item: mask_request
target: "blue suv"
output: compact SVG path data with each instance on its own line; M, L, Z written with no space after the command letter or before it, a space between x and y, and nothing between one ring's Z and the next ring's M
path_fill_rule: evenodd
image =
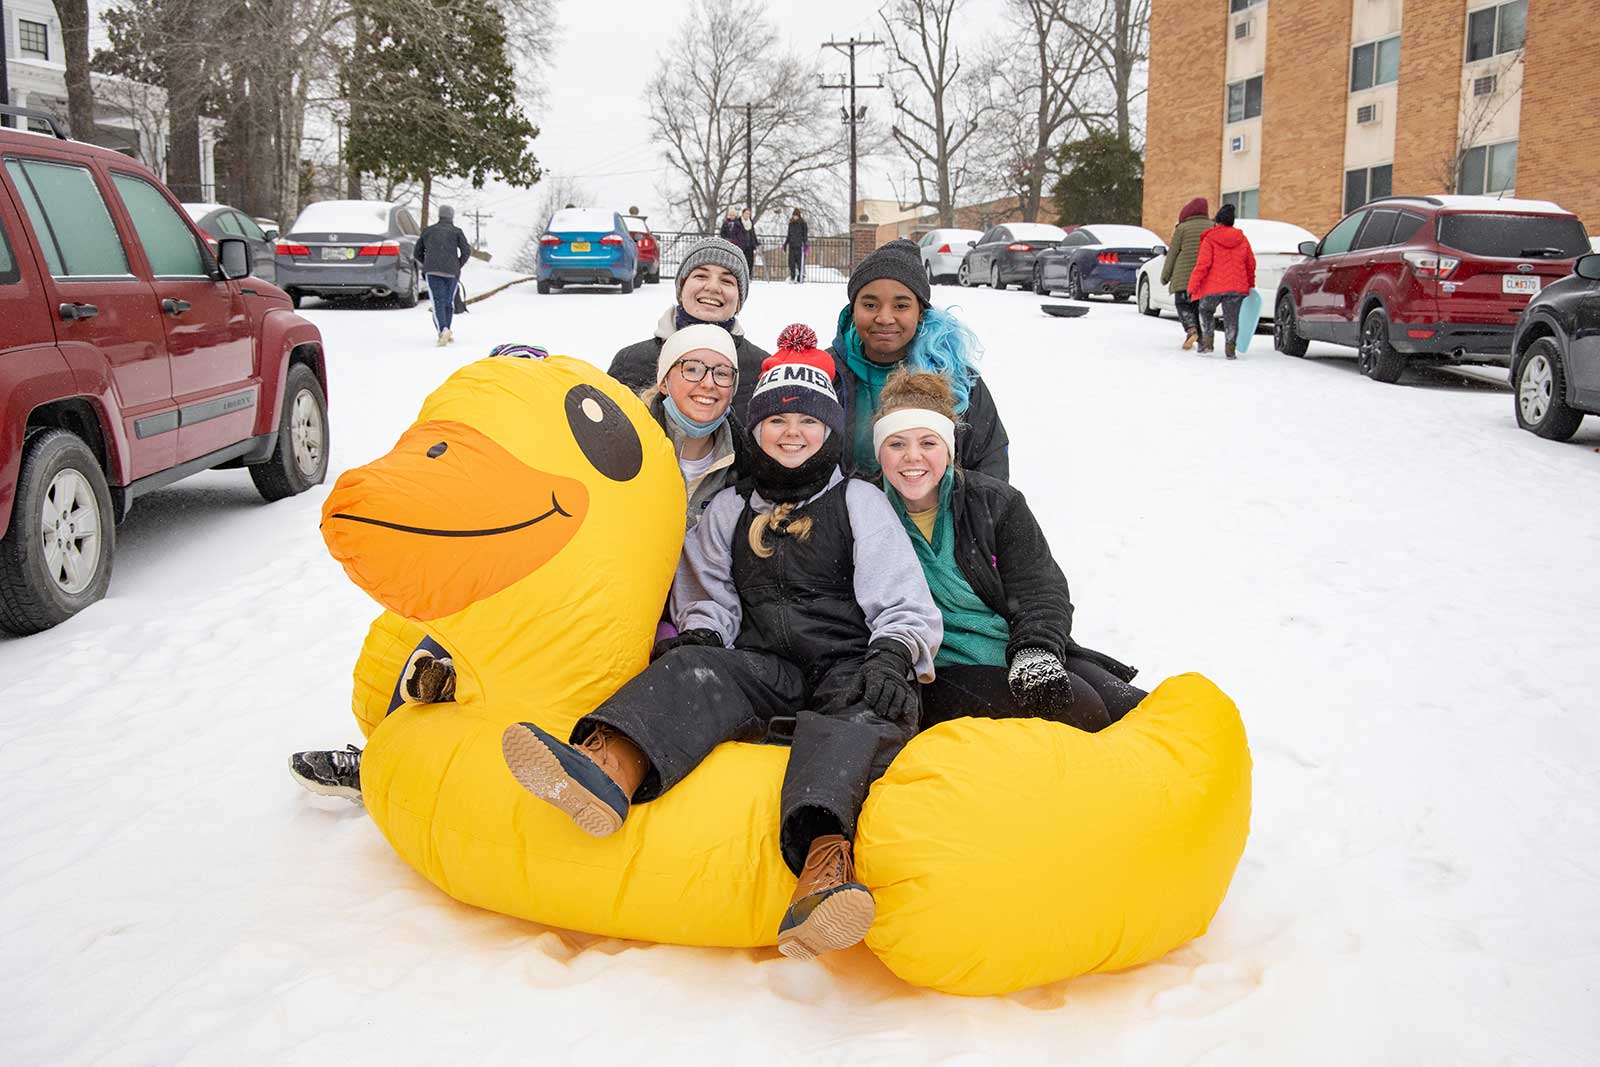
M541 295L569 285L618 285L623 294L632 292L638 269L638 248L619 213L605 209L585 208L565 208L555 212L540 239L537 273L537 290Z

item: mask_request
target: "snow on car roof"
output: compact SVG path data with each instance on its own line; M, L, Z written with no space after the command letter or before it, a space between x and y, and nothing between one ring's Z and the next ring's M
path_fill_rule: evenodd
M182 206L194 222L198 222L212 212L222 209L227 205L212 203L183 203Z
M304 208L289 231L293 233L315 231L365 233L383 233L388 231L390 216L395 206L389 202L345 200L315 202Z
M1046 224L1021 222L1004 224L1014 239L1029 240L1060 241L1066 236L1066 232L1058 226Z
M1441 207L1452 210L1495 211L1565 215L1571 215L1570 211L1552 202L1478 195L1437 195L1425 197L1396 197L1391 199L1421 199L1434 201Z
M566 208L555 211L546 230L553 233L568 232L611 232L615 226L616 213L608 209L592 208Z
M1243 218L1236 221L1237 227L1244 233L1255 253L1298 253L1298 245L1305 241L1317 241L1317 236L1297 225L1281 221L1251 218Z
M645 218L641 216L628 215L623 217L625 224L631 233L642 233L649 232Z
M1119 224L1108 224L1100 225L1092 224L1080 228L1094 237L1094 243L1103 246L1118 246L1147 248L1164 242L1154 233L1142 227Z

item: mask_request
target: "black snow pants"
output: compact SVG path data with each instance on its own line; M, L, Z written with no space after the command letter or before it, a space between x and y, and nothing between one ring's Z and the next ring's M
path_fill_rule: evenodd
M1091 661L1070 655L1064 662L1074 690L1074 700L1068 705L1038 715L1022 708L1010 691L1006 667L983 665L948 665L936 667L936 680L922 687L922 729L960 717L997 718L1039 718L1066 724L1093 733L1122 718L1148 695Z
M1187 333L1199 334L1199 303L1190 299L1187 290L1178 290L1173 293L1177 314L1181 324Z
M803 281L803 258L804 252L802 247L790 246L788 250L788 265L790 282L798 282Z
M1213 348L1215 314L1220 305L1223 314L1225 342L1229 346L1237 346L1240 310L1247 293L1218 293L1205 296L1199 301L1200 323L1200 345L1207 350Z
M783 657L764 652L701 646L673 648L575 725L570 741L578 745L602 723L624 734L646 754L652 766L633 799L639 803L657 798L685 778L718 744L729 741L755 742L792 735L791 751L782 788L780 843L786 864L798 875L814 838L836 833L853 840L857 818L869 788L918 729L917 721L889 721L852 698L863 660L854 658L835 664L811 686L801 668Z

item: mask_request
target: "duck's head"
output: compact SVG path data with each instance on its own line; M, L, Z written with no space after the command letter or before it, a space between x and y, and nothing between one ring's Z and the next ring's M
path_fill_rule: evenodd
M323 507L321 530L329 549L355 583L396 614L425 624L491 604L506 626L575 602L601 580L619 596L662 596L682 539L683 487L670 446L640 400L591 364L565 356L523 357L496 355L459 369L426 400L416 422L385 456L340 476Z

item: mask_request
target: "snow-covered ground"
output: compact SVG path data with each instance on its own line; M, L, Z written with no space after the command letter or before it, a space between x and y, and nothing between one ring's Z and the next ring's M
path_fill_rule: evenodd
M1294 360L1272 352L1265 336L1236 364L1178 352L1178 325L1103 302L1079 320L1046 319L1032 294L939 288L987 342L985 371L1013 438L1013 481L1026 490L1073 585L1079 638L1141 666L1146 685L1179 671L1203 670L1238 700L1256 763L1253 837L1209 935L1153 964L1000 998L969 1001L904 987L863 948L810 964L765 951L713 951L618 942L539 927L454 904L397 859L357 806L311 798L288 780L285 754L357 739L348 710L351 667L375 605L345 579L316 532L323 489L264 507L243 472L211 472L140 500L120 531L109 599L48 634L0 642L0 773L8 809L0 833L0 1064L669 1063L1586 1064L1600 1059L1600 718L1593 713L1600 686L1600 419L1561 445L1517 431L1506 387L1442 371L1391 388L1362 379L1349 359ZM646 336L671 295L670 281L624 297L610 290L543 296L516 285L458 318L454 348L435 349L427 310L307 309L328 343L333 476L386 450L446 372L504 340L526 340L605 363L620 345ZM766 347L789 321L807 321L828 341L843 286L756 284L745 323ZM510 277L473 264L474 294Z

